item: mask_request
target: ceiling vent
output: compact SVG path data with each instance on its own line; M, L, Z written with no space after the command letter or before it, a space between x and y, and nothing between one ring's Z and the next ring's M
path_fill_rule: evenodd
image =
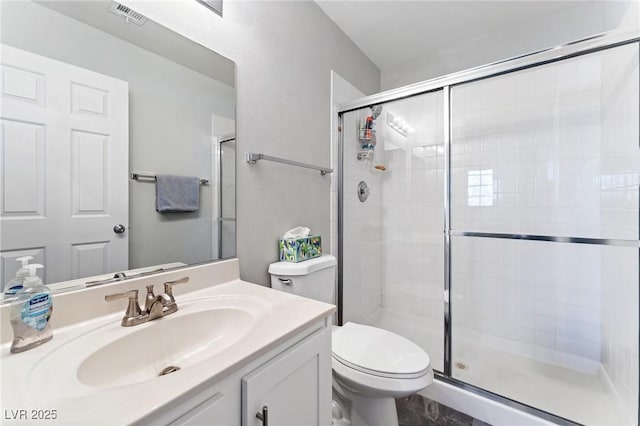
M114 2L110 5L109 10L110 12L122 17L128 22L130 22L140 26L147 22L148 18L126 6L116 2Z

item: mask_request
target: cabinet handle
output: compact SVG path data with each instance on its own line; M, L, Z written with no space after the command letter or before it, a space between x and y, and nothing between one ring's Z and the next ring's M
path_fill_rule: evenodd
M256 413L256 418L258 418L263 424L263 426L268 426L268 408L266 405L262 407L262 412L260 412Z

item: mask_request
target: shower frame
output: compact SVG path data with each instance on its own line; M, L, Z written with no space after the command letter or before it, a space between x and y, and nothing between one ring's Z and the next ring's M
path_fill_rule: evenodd
M599 34L558 46L522 55L376 94L337 106L339 136L338 141L338 275L338 324L343 325L343 285L344 178L344 114L375 105L408 98L438 91L443 91L444 161L444 204L443 208L444 244L444 372L435 371L435 378L441 381L492 400L562 425L577 425L579 424L551 413L467 383L452 376L452 304L450 300L451 280L451 236L461 236L587 244L640 248L640 234L637 240L630 240L595 238L562 237L556 236L453 231L451 225L451 87L463 84L499 76L621 46L636 43L640 50L640 31L615 31ZM637 418L640 424L640 403Z
M223 144L231 142L236 142L236 138L235 133L221 136L215 143L214 148L214 154L216 163L217 185L217 215L216 219L217 237L217 242L218 258L221 259L225 258L223 255L223 222L230 222L234 224L234 233L237 232L236 218L235 208L233 217L225 217L223 213L223 186L224 182L223 175L223 157L222 152L223 148ZM234 201L237 197L237 192L236 188L237 178L237 174L234 170ZM237 146L236 148L236 155L233 160L234 167L237 157Z

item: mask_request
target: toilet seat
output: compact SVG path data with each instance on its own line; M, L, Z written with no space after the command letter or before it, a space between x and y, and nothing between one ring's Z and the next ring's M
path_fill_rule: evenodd
M431 368L428 354L419 346L407 339L394 333L381 329L354 323L348 323L333 332L332 353L334 360L347 367L362 373L384 378L395 379L414 379L422 377L429 373Z
M347 367L365 374L367 374L383 378L396 379L410 379L422 377L426 374L428 370L423 371L418 373L408 374L398 374L381 372L373 370L368 369L364 367L351 363L339 357L334 354L333 359Z

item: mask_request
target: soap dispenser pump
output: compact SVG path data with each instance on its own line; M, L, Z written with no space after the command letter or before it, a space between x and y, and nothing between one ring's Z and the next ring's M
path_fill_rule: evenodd
M16 259L17 261L21 263L21 266L16 273L15 277L5 285L5 289L4 294L7 297L11 297L15 295L19 290L23 288L23 284L25 279L29 276L29 271L26 267L28 266L28 262L34 258L31 256L24 256Z
M13 328L14 336L10 351L12 353L19 353L36 347L52 339L53 335L49 321L51 317L53 306L52 298L49 288L43 284L40 278L36 274L37 270L44 267L40 264L31 264L24 267L28 270L29 276L24 280L23 288L17 291L12 305L11 324Z

